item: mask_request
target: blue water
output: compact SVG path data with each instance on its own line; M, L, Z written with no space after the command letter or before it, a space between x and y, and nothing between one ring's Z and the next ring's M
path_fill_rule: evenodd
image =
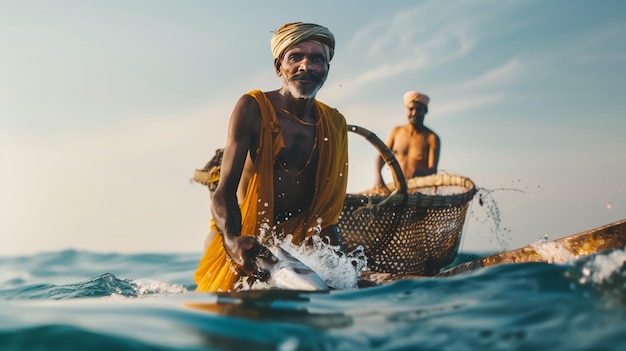
M626 350L626 253L622 250L597 254L564 264L527 263L486 268L462 276L403 280L376 287L326 293L254 292L215 295L195 293L192 277L200 254L106 254L68 250L29 256L0 258L0 350L361 350ZM461 255L462 261L477 257Z

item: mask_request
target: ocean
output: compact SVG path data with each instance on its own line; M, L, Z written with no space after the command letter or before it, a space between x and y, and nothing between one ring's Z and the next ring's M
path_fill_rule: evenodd
M101 253L67 250L33 255L0 258L0 350L390 350L626 350L626 252L622 250L599 253L562 264L526 263L493 266L462 275L442 278L406 279L374 287L326 292L252 291L228 294L196 293L192 276L201 254L123 253ZM461 253L456 263L483 256L478 254Z

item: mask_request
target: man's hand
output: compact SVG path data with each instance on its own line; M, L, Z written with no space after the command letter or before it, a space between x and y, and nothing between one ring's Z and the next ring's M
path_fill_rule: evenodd
M278 259L264 246L258 242L255 238L248 236L236 236L228 239L224 238L224 247L231 259L233 263L240 272L247 276L251 276L262 281L266 281L271 276L269 271L258 266L256 262L257 258L262 259L271 264L278 262Z
M333 246L338 246L341 251L345 250L341 239L340 228L336 225L331 225L320 232L319 236L329 244Z

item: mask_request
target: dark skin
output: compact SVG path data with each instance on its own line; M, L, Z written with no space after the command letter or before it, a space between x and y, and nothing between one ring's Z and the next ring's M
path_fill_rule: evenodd
M419 102L413 101L406 106L406 114L409 122L405 125L396 127L391 131L387 140L386 144L393 153L407 179L419 176L425 176L437 173L440 150L440 138L430 129L424 126L424 121L427 111L427 107ZM378 193L390 193L382 178L381 171L384 164L382 157L378 157L376 161L376 169L374 190Z
M278 90L265 93L277 112L277 117L286 146L282 149L274 166L274 204L275 224L280 223L308 210L313 202L318 156L315 137L317 117L314 112L314 96L325 81L329 68L323 47L313 42L302 42L289 49L275 62L276 74L283 79L283 86ZM212 199L212 212L215 223L223 238L224 246L233 263L243 274L256 277L263 280L269 277L269 273L257 266L255 260L259 257L269 262L276 262L276 258L260 243L253 236L241 236L241 223L242 217L238 203L243 199L257 150L261 125L260 108L252 97L245 95L238 100L232 113L221 168L220 180ZM336 224L323 229L320 235L332 245L341 245L339 230ZM302 121L295 120L294 116Z

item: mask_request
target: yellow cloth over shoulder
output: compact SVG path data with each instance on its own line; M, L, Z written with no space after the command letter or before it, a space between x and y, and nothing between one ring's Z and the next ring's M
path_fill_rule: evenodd
M299 244L306 238L314 234L313 228L321 221L322 229L337 223L343 204L346 191L348 171L348 152L347 127L345 119L338 111L316 100L315 105L316 116L321 119L316 131L317 135L319 158L316 176L314 201L308 211L279 225L276 229L293 234L293 244ZM274 202L273 165L284 143L274 108L263 92L256 90L247 93L256 100L260 108L262 122L257 155L253 168L253 174L250 180L245 198L240 205L242 217L242 235L250 235L258 237L261 224L266 223L273 227L274 223L273 207ZM204 292L231 291L239 277L231 264L223 246L221 235L216 235L207 248L194 275L194 279L197 285L197 291ZM215 224L211 220L213 229Z

